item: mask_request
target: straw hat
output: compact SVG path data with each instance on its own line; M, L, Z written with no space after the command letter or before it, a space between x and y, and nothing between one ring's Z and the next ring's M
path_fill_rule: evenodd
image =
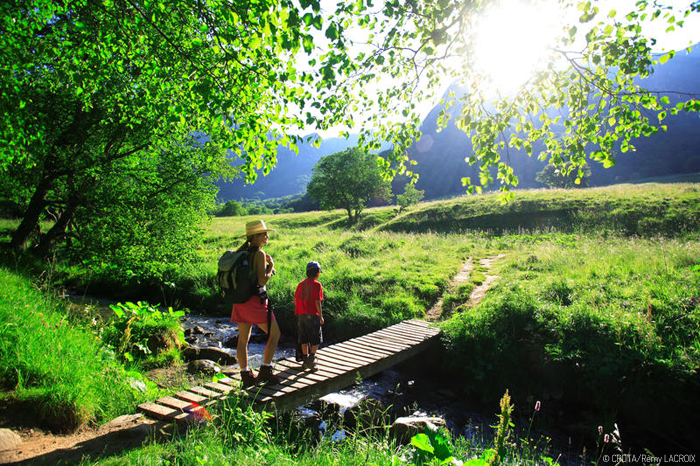
M253 236L260 233L272 231L277 231L273 229L267 228L263 220L254 220L256 221L246 222L246 232L245 236L248 237Z

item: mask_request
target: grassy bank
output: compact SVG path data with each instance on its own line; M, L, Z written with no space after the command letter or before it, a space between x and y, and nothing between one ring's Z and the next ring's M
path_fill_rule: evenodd
M4 403L22 406L24 415L40 420L39 425L62 431L70 431L86 423L103 421L133 411L138 397L130 388L128 377L123 367L115 363L113 355L109 353L94 332L87 328L90 324L81 316L71 316L57 300L35 288L29 280L0 267L0 325L0 399Z
M633 427L676 439L680 444L691 445L690 438L697 434L698 416L687 414L700 412L700 298L700 247L698 243L668 239L599 238L581 236L571 243L545 241L523 242L524 237L513 237L512 250L501 267L502 278L477 308L466 308L443 325L445 346L453 357L444 359L447 370L459 375L467 393L473 396L484 396L492 402L507 387L520 401L531 397L556 402L578 412L596 413L594 417L608 428L623 418L626 428Z

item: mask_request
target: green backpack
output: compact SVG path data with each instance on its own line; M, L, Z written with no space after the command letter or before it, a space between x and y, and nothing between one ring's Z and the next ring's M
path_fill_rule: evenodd
M252 255L247 251L241 251L227 250L221 257L218 262L218 272L216 278L220 296L226 301L230 303L245 303L252 295L256 294L257 289L256 276L253 270L252 263Z

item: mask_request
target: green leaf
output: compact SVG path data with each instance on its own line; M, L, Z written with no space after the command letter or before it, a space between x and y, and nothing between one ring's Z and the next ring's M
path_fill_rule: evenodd
M434 449L432 445L428 436L424 432L416 435L411 438L411 445L417 448L418 450L429 453L433 453Z
M331 24L326 30L325 35L328 39L332 40L336 40L338 37L338 32L336 28L335 24L331 23Z

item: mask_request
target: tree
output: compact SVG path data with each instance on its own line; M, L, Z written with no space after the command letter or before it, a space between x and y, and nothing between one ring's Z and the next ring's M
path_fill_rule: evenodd
M404 193L397 195L396 199L399 206L399 213L405 210L408 206L417 204L424 198L425 190L417 190L414 184L409 183L404 186Z
M344 113L343 100L323 90L330 79L317 70L299 71L296 62L314 51L310 29L324 30L319 3L303 1L301 8L289 0L265 0L258 2L189 2L185 0L142 2L128 0L88 1L19 0L4 6L0 23L0 64L6 72L0 80L0 142L0 180L1 196L11 198L23 212L19 227L13 234L11 245L19 253L35 238L35 252L47 255L70 228L86 242L86 223L94 224L95 206L138 217L134 206L158 196L184 194L178 190L184 186L198 190L185 198L204 200L212 186L193 181L192 175L210 180L242 174L252 181L261 167L266 174L275 163L278 144L292 146L301 138L285 131L304 127L303 113L312 103L327 116L314 119L326 126ZM109 190L120 183L138 183L152 191L125 189L118 196ZM245 161L235 168L229 165L224 147ZM47 217L55 222L49 232L40 232L40 219ZM330 22L325 30L328 42L334 43L335 25ZM156 210L171 203L153 203L149 211L157 217L164 217ZM124 217L122 225L140 225ZM100 241L88 248L99 250ZM127 233L123 242L136 237ZM173 178L162 180L164 172Z
M340 208L347 210L350 225L356 223L367 202L373 197L389 200L391 196L391 189L390 182L382 178L377 156L355 147L323 157L319 161L313 168L311 180L307 187L308 194L315 200L319 201L321 208L330 210Z
M697 1L680 13L656 1L639 0L627 14L601 14L595 2L580 2L577 19L563 25L561 42L552 46L551 63L512 95L491 100L485 92L485 79L472 62L478 24L491 1L387 1L378 10L369 1L339 2L335 9L322 11L320 0L263 0L255 2L211 2L107 0L98 3L85 0L17 0L6 5L0 18L0 65L5 72L0 79L0 186L24 208L22 222L12 237L12 247L21 251L34 236L40 238L39 251L48 252L76 220L86 198L107 193L104 178L117 167L130 169L145 160L150 174L139 172L138 179L158 178L160 167L150 161L165 147L174 155L196 134L204 134L198 150L186 150L191 164L214 177L240 174L253 181L259 168L266 174L275 164L278 145L294 148L307 124L322 130L340 124L356 128L359 110L372 111L361 125L360 144L369 149L392 143L392 155L379 161L385 174L410 173L405 149L419 136L420 118L415 102L441 92L445 76L470 90L463 96L450 96L439 122L443 127L451 117L471 137L475 152L468 162L480 166L479 186L464 178L469 193L493 183L492 168L505 192L518 181L508 161L508 150L522 148L532 155L535 140L545 148L536 156L557 166L583 167L587 156L607 166L615 164L614 151L633 151L632 139L664 130L663 119L669 114L700 111L700 102L693 96L645 89L642 84L653 63L664 64L675 52L656 57L651 53L654 39L643 36L643 18L667 22L669 28L682 27L682 15L700 12ZM37 235L39 221L46 214L55 221L51 231ZM245 162L238 169L227 166L225 147ZM458 99L463 103L459 115L450 115L450 104ZM383 89L369 93L369 84L379 81ZM574 7L570 0L560 0L561 7Z
M513 196L507 191L519 181L508 160L508 149L522 149L533 156L533 143L538 141L544 149L535 156L562 168L568 164L576 168L582 167L587 157L608 167L615 163L614 152L634 151L633 139L666 130L662 120L669 114L700 111L700 100L677 89L647 90L643 79L649 75L652 64L662 65L675 55L674 50L655 57L651 50L657 39L644 36L645 21L665 22L669 31L682 26L684 16L700 12L700 4L688 1L683 9L663 5L664 1L638 0L630 11L601 13L597 3L559 0L561 7L577 12L576 19L563 20L559 42L552 44L547 66L513 92L492 98L488 93L489 79L476 67L474 53L479 22L493 2L446 2L389 0L380 12L373 10L370 3L348 3L344 11L351 10L362 17L357 24L371 37L370 44L352 59L361 70L371 70L372 76L381 81L383 90L376 95L367 95L367 101L376 107L360 137L360 144L373 139L373 148L390 141L394 151L382 166L390 173L410 173L405 149L420 137L420 120L414 101L440 93L445 77L453 78L455 84L467 90L463 96L450 93L438 122L443 129L451 117L457 126L471 137L474 153L467 161L479 167L479 180L462 179L469 192L479 192L494 181L493 168L506 198ZM366 81L348 82L340 83L346 93L366 86ZM462 103L461 112L452 115L450 109L457 101Z
M538 172L536 176L537 181L551 188L563 188L567 189L588 187L591 174L590 167L586 164L582 167L576 169L570 164L562 168L550 163L545 166L542 171Z

